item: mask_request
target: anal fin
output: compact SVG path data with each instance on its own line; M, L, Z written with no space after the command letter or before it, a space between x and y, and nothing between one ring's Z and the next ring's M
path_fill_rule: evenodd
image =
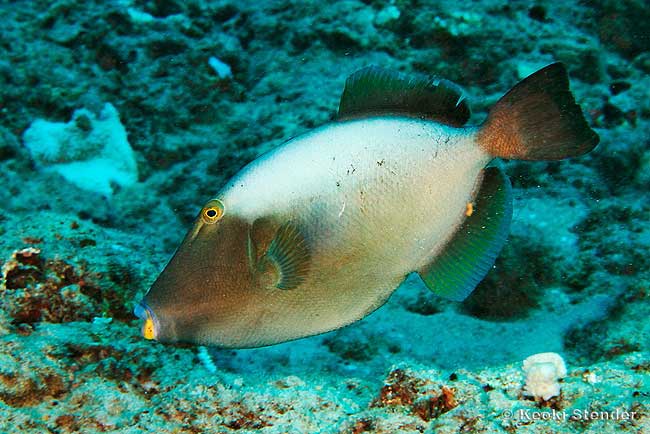
M467 210L465 219L439 255L430 263L417 270L420 276L430 290L441 297L460 302L469 295L489 271L506 241L512 216L512 194L509 179L498 168L492 167L483 170L483 180L476 194L474 202Z

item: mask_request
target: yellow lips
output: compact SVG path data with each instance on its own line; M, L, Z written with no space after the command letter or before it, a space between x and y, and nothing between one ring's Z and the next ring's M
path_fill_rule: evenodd
M154 329L154 325L153 320L149 312L147 310L146 312L146 318L143 325L142 330L142 334L145 339L150 340L154 339L155 338Z

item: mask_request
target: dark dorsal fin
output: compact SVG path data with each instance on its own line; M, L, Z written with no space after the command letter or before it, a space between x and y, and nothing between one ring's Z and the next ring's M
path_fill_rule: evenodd
M388 114L405 114L432 120L457 127L464 125L470 116L470 109L463 96L463 92L459 87L450 81L413 77L394 71L372 66L359 70L348 77L340 102L338 114L339 119L347 119L369 115Z
M456 301L461 301L467 297L488 272L506 241L512 214L512 195L509 179L497 168L491 167L484 170L482 183L472 205L468 205L467 217L440 254L430 263L421 268L418 272L428 288L438 295Z

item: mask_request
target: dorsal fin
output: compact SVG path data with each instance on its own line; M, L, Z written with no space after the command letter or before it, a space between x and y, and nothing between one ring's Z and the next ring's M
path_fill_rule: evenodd
M430 290L442 297L456 301L464 300L489 271L507 239L512 213L512 193L509 179L496 166L483 170L483 179L472 205L468 204L467 217L439 255L430 263L421 268L418 273Z
M372 66L361 69L348 77L340 102L338 114L339 119L347 119L369 115L388 114L405 114L432 120L457 127L464 125L470 117L470 110L460 87L449 81L411 77L401 73L378 67Z

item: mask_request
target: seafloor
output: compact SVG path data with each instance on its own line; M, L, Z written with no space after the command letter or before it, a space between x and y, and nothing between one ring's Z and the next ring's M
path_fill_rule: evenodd
M3 273L0 297L0 432L92 432L435 433L650 432L650 199L650 11L643 0L543 1L364 0L335 2L158 0L105 2L60 0L55 2L0 2L0 263ZM502 161L516 192L511 238L493 270L466 303L458 304L437 300L416 279L403 284L385 306L359 323L325 335L260 349L230 350L156 344L142 339L132 309L170 257L199 208L244 164L290 137L334 118L346 76L367 64L437 75L462 84L473 106L472 122L480 122L491 104L520 78L553 61L563 61L570 72L572 90L602 142L590 155L559 163ZM100 185L87 185L88 166L66 165L93 158L104 139L90 139L107 102L116 108L134 154L104 155L109 164L122 164L124 170ZM522 360L533 353L560 352L569 367L558 397L538 402L523 394ZM26 133L36 120L64 123L73 120L66 131L75 136L44 155L33 150L33 133ZM574 411L613 412L619 416L571 417Z

